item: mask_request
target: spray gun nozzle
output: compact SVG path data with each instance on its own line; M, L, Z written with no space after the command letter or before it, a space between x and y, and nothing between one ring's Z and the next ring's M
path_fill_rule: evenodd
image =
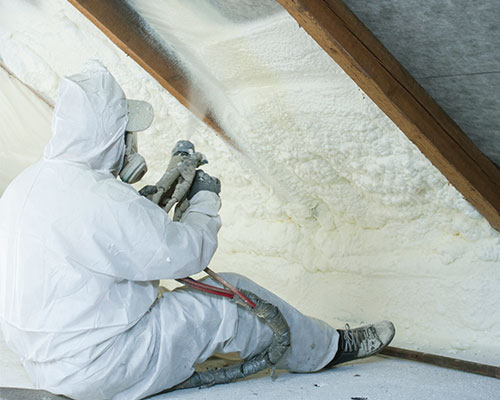
M187 156L195 153L195 148L193 143L187 140L179 140L176 144L172 151L172 155L183 155Z

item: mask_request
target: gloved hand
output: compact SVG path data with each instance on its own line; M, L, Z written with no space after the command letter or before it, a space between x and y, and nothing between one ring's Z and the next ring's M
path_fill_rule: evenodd
M205 190L213 192L219 195L221 188L221 184L219 178L213 177L206 173L202 170L197 170L191 187L186 198L190 199L197 193L200 191Z
M146 197L151 196L157 193L158 191L158 190L157 186L153 185L147 185L145 186L139 190L139 194L142 196Z

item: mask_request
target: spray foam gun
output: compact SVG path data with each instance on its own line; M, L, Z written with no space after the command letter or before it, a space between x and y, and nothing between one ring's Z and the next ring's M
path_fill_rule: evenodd
M174 221L178 221L189 205L189 201L187 195L192 184L198 167L207 163L205 156L201 153L195 152L194 146L190 141L184 140L179 140L172 151L172 156L165 173L155 185L148 185L141 189L139 193L158 205L168 213L175 204L177 204L174 214Z
M236 365L218 369L201 372L196 372L186 381L168 390L173 390L212 385L234 381L256 373L267 368L272 368L273 376L276 365L290 346L290 332L287 322L277 307L263 300L251 292L238 289L207 267L204 271L215 280L222 284L225 288L216 287L193 279L189 277L176 280L194 289L229 298L239 306L248 310L268 323L273 332L273 339L268 348L250 359ZM138 192L160 206L168 213L175 204L173 221L179 221L189 205L187 195L195 177L197 168L207 163L205 156L196 152L193 144L189 141L183 140L177 142L172 152L172 157L165 173L156 185L147 185Z
M178 222L190 204L187 195L195 177L197 168L208 163L204 155L195 151L195 147L190 141L184 140L179 140L172 151L172 157L165 172L159 181L154 185L148 185L141 189L139 193L161 207L168 213L174 205L176 205L173 220ZM256 308L256 304L235 287L207 267L205 272L228 289L220 288L197 281L189 277L180 279L178 281L190 287L210 293L233 299L235 295L241 298L246 304L252 308Z

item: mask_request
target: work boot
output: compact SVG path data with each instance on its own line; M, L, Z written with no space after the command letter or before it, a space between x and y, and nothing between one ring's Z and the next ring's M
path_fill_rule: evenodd
M395 334L395 329L393 324L389 321L382 321L375 324L368 325L353 329L350 328L349 324L346 324L345 330L338 330L340 337L338 350L334 358L325 368L329 368L339 364L354 360L368 357L377 354L387 346L392 340Z

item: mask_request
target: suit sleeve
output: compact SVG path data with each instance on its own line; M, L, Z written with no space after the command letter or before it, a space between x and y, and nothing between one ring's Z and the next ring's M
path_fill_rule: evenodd
M121 186L115 190L105 208L107 215L103 215L104 222L95 234L95 240L103 250L100 264L90 268L99 272L128 280L141 281L182 278L199 272L207 267L217 248L217 234L221 226L221 221L218 213L221 203L219 197L212 192L201 191L192 198L189 206L180 222L173 222L164 210L140 195L134 189Z

